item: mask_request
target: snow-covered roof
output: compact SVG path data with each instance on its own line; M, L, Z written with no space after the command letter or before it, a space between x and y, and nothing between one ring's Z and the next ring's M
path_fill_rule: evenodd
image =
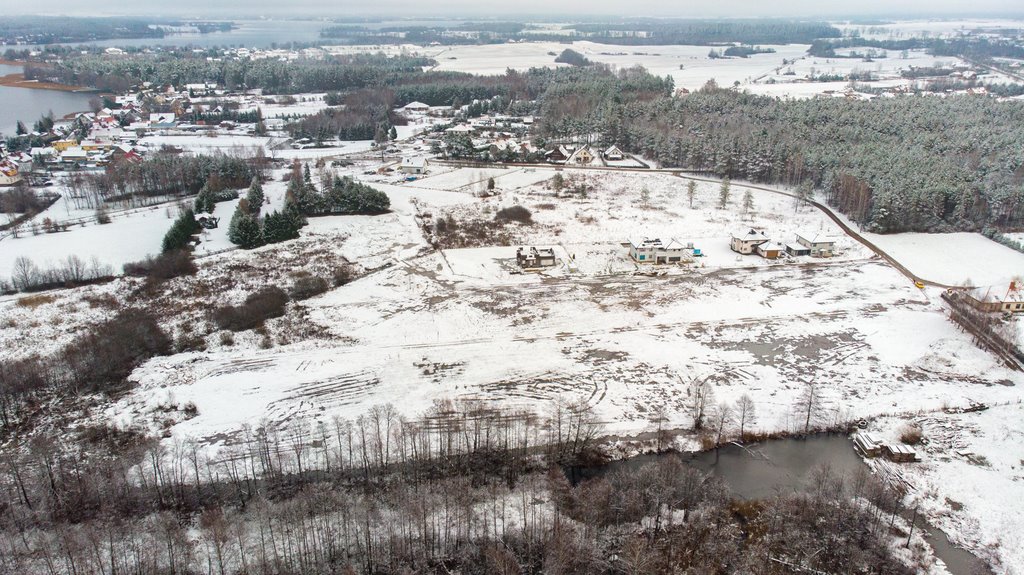
M402 108L412 110L422 110L429 109L431 106L421 102L415 101L407 104Z
M814 232L806 231L801 231L796 234L798 238L801 238L808 242L813 244L822 243L835 243L836 239L833 237L818 231Z
M768 237L764 235L761 231L752 228L745 232L735 232L732 234L733 239L738 239L745 242L752 241L756 241L760 242L769 241Z
M761 244L758 247L759 250L764 251L773 251L771 250L780 251L784 251L785 247L781 243L769 241Z
M1022 293L1020 288L1024 286L1017 285L1015 281L1009 284L986 286L974 288L968 293L971 297L980 302L1024 303L1024 293Z
M416 157L414 158L403 158L402 163L402 167L407 167L422 168L426 166L427 160L425 157Z

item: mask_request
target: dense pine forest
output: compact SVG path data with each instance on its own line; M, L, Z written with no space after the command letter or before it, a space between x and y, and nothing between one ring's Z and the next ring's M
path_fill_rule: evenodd
M1024 225L1024 103L972 96L878 98L867 101L832 98L788 100L739 93L710 84L703 89L683 97L617 101L615 94L605 98L575 98L570 106L562 96L544 100L542 106L545 132L552 138L576 138L590 134L601 134L602 143L616 143L665 165L747 180L796 186L805 182L823 190L831 202L864 227L876 232L978 230L990 226L1015 228Z

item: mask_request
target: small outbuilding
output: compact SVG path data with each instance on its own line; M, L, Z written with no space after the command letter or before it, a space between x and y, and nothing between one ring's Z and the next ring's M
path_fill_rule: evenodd
M774 260L780 258L785 252L785 247L779 243L770 241L758 245L756 249L758 255L769 260Z
M797 256L809 256L811 252L810 248L804 246L798 243L790 243L785 245L785 250L788 255L796 257Z

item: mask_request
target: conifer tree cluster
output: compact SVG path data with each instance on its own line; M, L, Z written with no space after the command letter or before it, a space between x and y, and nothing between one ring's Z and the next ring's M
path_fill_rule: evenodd
M165 235L162 242L162 250L164 253L186 248L190 242L192 236L198 232L200 228L195 218L195 212L191 209L185 209L179 216L172 225L170 229Z

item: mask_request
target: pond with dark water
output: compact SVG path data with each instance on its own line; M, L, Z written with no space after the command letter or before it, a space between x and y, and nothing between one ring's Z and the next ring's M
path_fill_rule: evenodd
M743 447L733 444L727 445L716 451L681 454L683 461L722 480L735 496L745 499L758 499L806 490L811 483L814 473L824 465L837 474L851 476L867 466L855 451L852 443L846 436L822 434L800 439L786 439L772 440ZM950 543L945 534L918 517L916 526L929 532L928 542L953 575L974 575L991 572L983 561L971 553ZM680 456L676 454L649 454L613 462L599 467L569 470L570 478L575 482L620 470L634 471L661 458Z

